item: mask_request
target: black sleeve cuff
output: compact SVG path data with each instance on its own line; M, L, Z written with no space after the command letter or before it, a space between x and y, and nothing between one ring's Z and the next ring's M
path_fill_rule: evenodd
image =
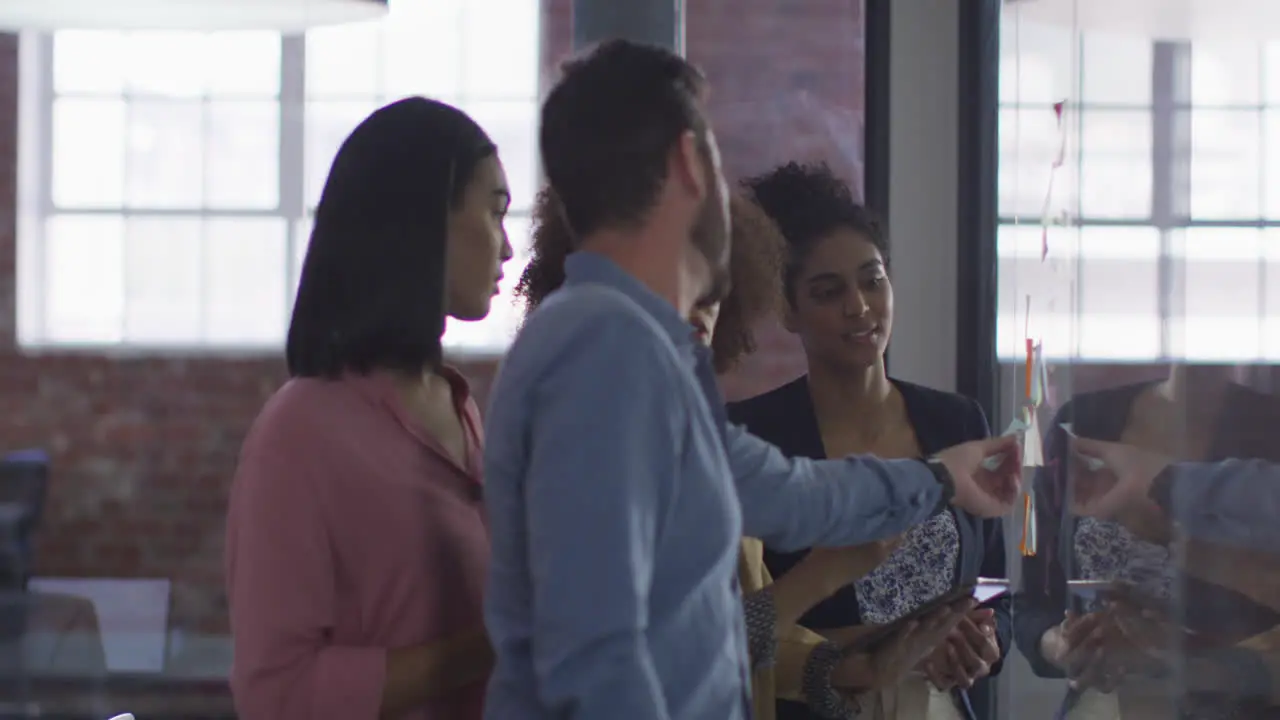
M776 657L777 642L776 637L777 614L772 593L767 590L761 590L744 597L744 612L746 623L749 655L753 669L759 669L772 666Z
M834 669L844 656L839 646L831 642L826 642L817 646L810 652L804 668L802 680L804 696L810 711L829 720L846 720L857 716L860 710L856 702L834 689L831 682L831 676Z

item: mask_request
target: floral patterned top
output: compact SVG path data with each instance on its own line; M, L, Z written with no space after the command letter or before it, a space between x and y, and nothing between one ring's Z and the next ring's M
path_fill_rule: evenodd
M1167 547L1146 542L1135 537L1126 529L1116 523L1087 517L1079 519L1074 538L1074 549L1081 579L1106 581L1121 580L1132 584L1161 600L1168 601L1172 600L1174 584L1177 572ZM1087 609L1091 611L1099 609L1101 601L1096 598Z
M886 624L904 616L916 608L952 589L960 548L959 535L954 515L950 511L939 513L926 522L913 528L906 533L903 542L885 562L855 583L855 587L864 622L871 624Z

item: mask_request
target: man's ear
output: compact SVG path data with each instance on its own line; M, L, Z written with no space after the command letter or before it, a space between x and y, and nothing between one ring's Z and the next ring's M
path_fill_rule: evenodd
M683 187L699 199L706 197L708 192L708 183L712 180L708 176L708 169L703 159L698 137L691 129L682 133L672 152L672 176Z

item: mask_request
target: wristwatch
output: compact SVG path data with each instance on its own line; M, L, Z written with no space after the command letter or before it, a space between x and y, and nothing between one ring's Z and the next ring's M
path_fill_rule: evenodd
M925 460L925 464L933 474L942 489L942 493L935 514L944 510L949 506L955 495L955 481L951 473L941 461L934 456Z

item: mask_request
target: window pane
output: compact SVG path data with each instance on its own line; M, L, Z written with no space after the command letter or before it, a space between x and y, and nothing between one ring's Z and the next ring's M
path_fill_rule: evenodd
M1266 260L1263 270L1263 300L1260 310L1262 317L1262 352L1266 361L1272 363L1280 362L1280 230L1270 229L1262 231L1260 252Z
M215 101L207 105L208 130L205 138L207 163L205 198L206 207L214 209L273 209L279 205L279 162L280 114L279 105L276 101L256 102Z
M1075 36L1072 30L1056 26L1042 25L1018 19L1017 5L1011 5L1011 9L1004 12L1001 23L1000 91L999 95L1001 104L1050 104L1077 96L1075 73Z
M308 97L325 98L361 98L377 96L382 92L379 80L381 20L320 28L306 33L306 93Z
M1261 78L1262 52L1258 45L1245 41L1230 43L1195 41L1191 49L1191 102L1195 107L1207 106L1258 105L1261 101Z
M345 139L360 122L377 108L374 101L361 102L308 102L305 109L305 194L307 207L312 209L318 201L335 154Z
M208 342L231 345L260 345L283 346L286 324L286 288L288 264L284 221L276 219L211 219L207 221L204 258L205 338Z
M528 262L531 231L531 222L527 215L513 215L508 217L505 224L509 239L516 252L512 260L508 261L503 268L504 278L499 287L501 293L493 299L489 316L478 322L461 322L449 317L446 326L446 332L442 340L446 349L458 352L473 352L489 354L497 354L505 351L514 337L524 316L524 305L515 301L514 288Z
M1192 110L1191 115L1190 210L1194 219L1257 219L1260 214L1261 177L1262 167L1260 113L1253 110Z
M1081 113L1080 203L1082 216L1089 218L1137 219L1149 217L1151 213L1152 183L1152 121L1150 111L1111 111L1083 109Z
M537 97L541 60L538 53L540 3L533 0L468 0L465 6L465 20L462 47L465 53L463 66L465 73L463 84L465 97L475 100L513 100Z
M1079 236L1078 227L1053 227L1046 230L1033 223L1018 225L1001 225L998 230L998 294L997 347L1001 358L1025 359L1025 339L1029 336L1041 342L1046 356L1060 359L1073 357L1075 352L1074 313ZM1046 238L1049 249L1048 261L1041 260Z
M201 208L204 195L204 104L197 102L151 101L136 101L129 104L128 154L126 164L126 202L129 207L150 208Z
M126 91L134 94L173 97L197 97L204 94L206 86L206 51L204 34L193 32L148 31L128 33L126 47Z
M46 220L44 241L45 339L50 342L77 343L120 342L124 323L124 226L120 217L55 216Z
M1267 219L1280 219L1280 111L1268 110L1263 115L1263 148L1262 187L1264 199L1264 214Z
M1062 147L1064 133L1069 134L1069 130L1060 130L1056 114L1052 108L1027 107L1001 110L999 117L999 170L998 187L1000 216L1019 217L1039 223L1049 191L1051 176L1053 181L1051 210L1073 206L1073 192L1077 185L1074 181L1076 167L1071 146L1065 148L1063 165L1055 170L1053 166Z
M1093 360L1152 360L1159 357L1161 336L1159 268L1159 233L1153 228L1082 228L1080 236L1079 295L1077 310L1079 358Z
M290 260L293 264L292 271L292 280L293 284L289 292L291 303L295 299L303 265L308 247L313 226L312 219L308 217L296 223L294 234L293 256ZM289 309L292 310L292 304Z
M1108 104L1149 106L1152 100L1153 72L1153 46L1150 39L1137 35L1117 35L1091 32L1084 34L1082 43L1081 100L1083 104Z
M1169 332L1171 357L1194 362L1257 360L1261 353L1262 329L1259 315L1264 299L1260 275L1265 271L1261 232L1255 229L1237 228L1193 228L1171 236L1172 261Z
M207 92L212 96L227 95L276 96L280 91L281 68L281 38L278 33L259 31L245 32L224 32L212 33L205 38L207 78Z
M385 20L382 49L383 77L386 94L390 97L421 95L447 100L461 96L462 68L462 23L461 2L407 1L392 3L389 17ZM491 32L484 39L484 48L491 51L496 46ZM490 32L495 26L490 22ZM508 27L503 23L498 29Z
M496 144L505 169L512 194L512 211L525 211L531 208L538 183L537 141L538 106L535 97L527 101L511 102L469 103L464 108L487 133Z
M122 101L112 100L95 101L63 99L54 101L52 141L53 148L52 199L56 206L64 208L105 208L118 207L124 202L126 104Z
M122 33L97 31L58 31L53 35L54 92L58 94L72 93L121 94L124 90L125 60L126 56L125 39Z
M150 344L194 344L201 339L202 296L201 279L203 222L197 218L132 218L126 223L125 278L125 313L124 340L131 343Z
M1280 104L1280 41L1266 42L1263 50L1264 74L1264 101L1268 104Z

